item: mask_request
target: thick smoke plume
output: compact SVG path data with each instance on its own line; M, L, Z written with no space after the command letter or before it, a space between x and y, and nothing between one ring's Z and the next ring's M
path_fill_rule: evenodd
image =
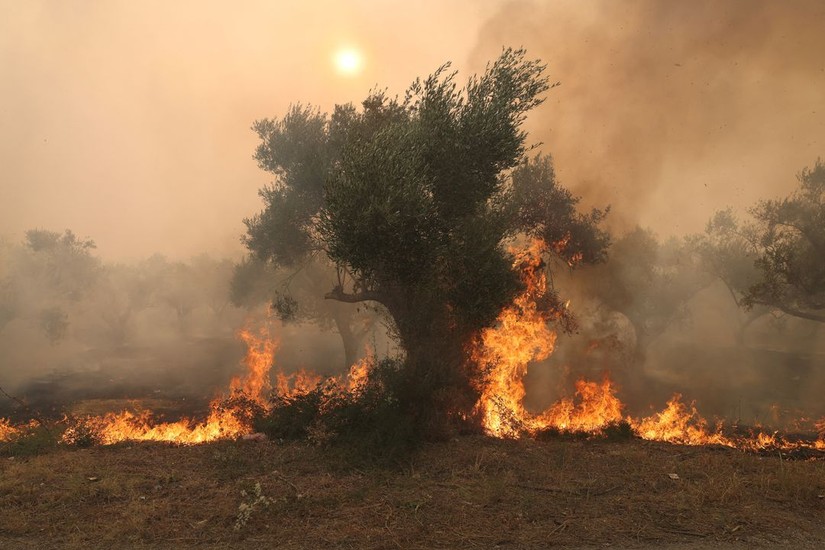
M795 185L793 175L825 153L825 4L817 0L783 2L740 0L683 2L679 0L620 2L518 1L508 3L483 26L473 58L479 66L505 44L523 45L533 55L548 63L550 77L562 84L550 93L546 104L531 120L532 136L554 155L561 180L595 205L611 204L613 228L627 229L638 223L668 236L701 230L712 212L727 205L743 207L760 199L785 193Z

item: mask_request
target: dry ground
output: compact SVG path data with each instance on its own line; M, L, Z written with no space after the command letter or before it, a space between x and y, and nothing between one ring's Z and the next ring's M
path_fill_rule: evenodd
M298 444L227 442L190 447L147 444L79 449L62 448L36 456L0 459L0 548L169 548L195 546L205 548L539 548L551 547L616 548L825 547L825 461L788 461L776 456L761 457L727 449L684 447L638 441L499 441L473 436L430 446L391 467L370 466L343 458L338 451ZM245 525L239 507L255 501L255 484L270 505L254 504Z

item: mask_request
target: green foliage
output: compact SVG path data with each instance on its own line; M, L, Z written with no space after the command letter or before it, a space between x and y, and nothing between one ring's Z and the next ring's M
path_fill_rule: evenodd
M740 223L730 209L716 213L708 224L705 235L693 238L707 268L726 283L738 305L760 314L767 310L778 310L788 315L825 323L825 210L825 166L818 160L813 169L805 169L798 175L799 187L786 198L761 201L749 211L751 218Z
M699 255L703 268L724 282L738 305L742 305L743 297L749 288L758 281L759 276L755 263L758 253L753 245L754 237L747 229L741 227L732 210L728 209L716 213L708 223L704 234L688 239L694 249Z
M230 301L237 307L251 308L271 299L275 291L274 287L275 271L269 264L254 257L244 257L233 269L233 273L230 283Z
M507 208L504 213L514 232L523 232L540 239L551 245L556 255L568 265L603 263L607 258L607 249L610 244L610 236L598 227L610 209L592 209L589 213L581 214L576 209L579 199L556 182L552 159L548 156L537 156L531 159L525 159L512 171Z
M825 262L825 165L818 160L813 169L804 169L798 176L799 188L785 199L761 201L750 211L756 223L751 232L756 236L759 254L755 264L760 273L760 280L749 287L745 297L745 305L761 304L775 307L791 315L825 323Z
M326 385L321 384L309 392L277 399L268 413L256 419L253 425L255 430L261 432L274 439L297 440L306 438L314 424L321 418L322 411L326 403L330 402L333 398L329 393L329 389Z

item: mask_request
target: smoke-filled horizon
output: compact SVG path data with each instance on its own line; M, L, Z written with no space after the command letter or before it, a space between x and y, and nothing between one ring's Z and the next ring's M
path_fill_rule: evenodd
M401 93L415 76L429 73L450 58L461 68L494 1L422 2L412 11L397 1L379 7L367 0L352 2L251 2L239 7L220 2L0 2L0 182L0 236L19 243L27 229L37 228L61 231L66 228L96 241L101 257L128 261L158 253L174 258L184 258L204 252L217 256L239 257L244 219L262 208L257 190L273 179L251 159L258 139L250 128L256 119L281 116L291 103L309 103L329 112L336 103L359 102L375 86ZM333 65L334 53L343 47L357 48L365 60L359 74L339 75Z
M0 96L1 236L18 243L27 229L71 230L95 241L105 259L131 260L159 253L178 259L202 253L238 258L244 219L262 208L256 190L273 179L251 159L257 139L249 127L255 119L281 116L292 102L310 103L328 112L336 103L359 102L374 86L399 95L414 78L427 75L445 61L452 61L461 81L478 72L506 46L522 46L548 65L549 79L562 82L528 121L531 138L554 156L561 183L584 196L586 204L613 205L609 225L620 232L640 223L665 236L700 231L713 211L730 206L743 210L759 199L786 194L795 184L794 174L815 162L825 148L825 69L823 64L825 9L819 2L639 2L621 5L609 2L427 2L411 11L398 3L380 7L366 0L350 3L317 2L304 6L262 2L231 9L220 3L107 2L73 5L38 2L0 4ZM331 59L345 45L359 49L365 60L361 73L338 75Z

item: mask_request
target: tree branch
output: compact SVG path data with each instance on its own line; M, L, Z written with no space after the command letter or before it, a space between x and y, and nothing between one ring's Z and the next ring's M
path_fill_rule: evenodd
M759 304L770 307L776 308L785 313L792 316L808 320L825 323L825 314L821 314L811 313L793 308L782 304L763 301L754 300L753 304Z
M377 292L368 290L352 294L345 293L341 287L337 286L332 291L325 294L324 299L331 299L347 303L357 303L367 301L374 301L382 303L383 295Z

